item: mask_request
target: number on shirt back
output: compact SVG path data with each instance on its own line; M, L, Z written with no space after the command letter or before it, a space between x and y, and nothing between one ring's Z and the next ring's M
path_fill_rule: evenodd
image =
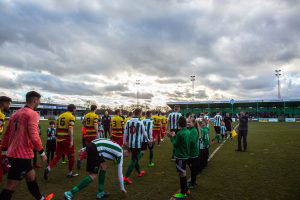
M131 134L135 134L136 132L136 128L133 123L129 128L130 135Z
M86 119L88 125L90 125L91 119L89 118Z
M65 118L61 118L60 121L60 126L65 126Z

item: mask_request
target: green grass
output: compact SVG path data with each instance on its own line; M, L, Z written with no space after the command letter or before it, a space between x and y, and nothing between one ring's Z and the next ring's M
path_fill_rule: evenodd
M227 142L213 158L210 162L207 167L198 178L198 187L192 190L192 194L190 198L195 200L202 199L239 199L237 200L257 199L283 199L287 200L298 199L300 195L300 126L296 123L250 123L249 128L248 141L249 151L245 153L235 152L237 140ZM135 173L132 177L134 183L126 187L129 195L126 199L133 200L143 199L156 200L162 200L169 199L179 187L178 178L175 168L174 162L170 161L171 149L171 145L169 141L165 141L160 148L156 146L155 153L155 161L156 167L147 169L148 153L142 158L142 166L146 171L146 175L138 179ZM66 179L67 164L59 164L51 173L49 180L46 182L42 179L43 169L37 170L39 184L42 191L46 193L56 193L56 199L63 199L62 195L64 191L68 190L82 178L86 175L85 167L79 171L80 176L73 179ZM112 200L125 199L119 192L119 186L117 176L117 168L112 162L109 166L106 182L106 190L112 194L108 199ZM87 188L78 194L75 199L95 199L95 195L97 190L97 183L93 183ZM32 200L24 181L12 199ZM77 149L81 146L80 125L77 123L75 142ZM45 131L47 127L47 122L41 122L43 133L43 141L45 141ZM125 172L129 159L127 158L124 165L123 170ZM217 146L217 143L210 149L211 153Z

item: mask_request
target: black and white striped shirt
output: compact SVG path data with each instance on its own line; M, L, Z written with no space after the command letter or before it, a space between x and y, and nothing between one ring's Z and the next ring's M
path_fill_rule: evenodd
M144 127L145 125L145 130L147 134L149 140L152 140L153 122L151 119L147 118L148 119L144 119L143 121ZM146 142L146 138L143 138L143 142Z
M218 114L216 116L215 114L214 121L214 126L221 126L222 118L222 116Z
M92 143L95 144L96 147L99 154L99 156L101 156L106 159L111 160L115 160L118 164L118 177L120 185L121 190L124 190L123 171L122 169L123 165L123 150L121 146L108 139L104 138L98 138L100 139L93 140Z
M178 112L173 112L169 114L168 119L168 123L171 130L174 130L179 128L178 125L179 118L183 115L182 114Z
M138 118L135 117L130 120L127 121L124 134L123 141L125 144L128 137L128 144L129 148L141 148L143 139L147 142L149 141L149 139L145 130L145 128L143 122Z

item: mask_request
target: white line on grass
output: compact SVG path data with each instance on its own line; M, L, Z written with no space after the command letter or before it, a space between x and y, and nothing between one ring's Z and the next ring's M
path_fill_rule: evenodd
M227 141L229 137L228 135L224 142L221 143L213 152L208 159L208 163L213 157L225 143Z

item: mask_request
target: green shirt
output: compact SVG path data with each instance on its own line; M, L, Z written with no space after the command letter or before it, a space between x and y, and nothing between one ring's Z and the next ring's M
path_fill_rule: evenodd
M174 154L175 158L180 159L181 159L185 160L189 158L190 147L189 135L190 133L188 129L186 128L182 128L181 130L177 132L176 136L175 136L172 138L171 139L172 142L174 147Z
M190 150L190 158L197 158L199 155L199 149L198 136L198 132L196 128L197 127L193 127L187 130L189 130Z
M201 128L201 139L205 148L209 148L210 144L209 132L209 128L207 127L203 127L205 128Z

